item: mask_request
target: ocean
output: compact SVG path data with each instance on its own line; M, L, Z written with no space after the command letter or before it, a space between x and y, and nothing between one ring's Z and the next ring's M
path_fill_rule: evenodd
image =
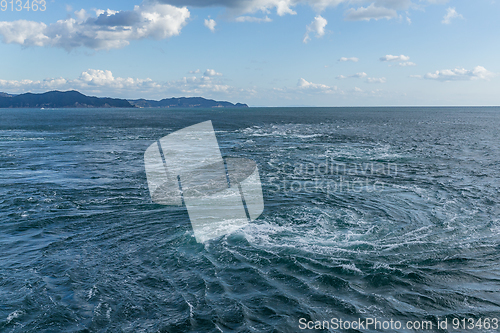
M500 108L402 108L127 109L0 109L0 332L488 332L499 332L500 321ZM185 207L154 204L149 193L144 164L144 152L153 142L175 131L211 119L223 157L244 157L256 162L262 183L264 210L261 216L238 231L197 244Z

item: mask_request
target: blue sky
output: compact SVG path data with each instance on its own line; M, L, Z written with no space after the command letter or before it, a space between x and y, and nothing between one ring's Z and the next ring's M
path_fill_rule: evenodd
M146 98L157 99L182 96L196 96L247 103L252 106L372 106L395 105L499 105L500 12L498 3L491 0L229 0L68 1L48 0L45 11L13 10L8 1L5 11L0 11L0 52L3 65L0 70L0 92L17 93L75 89L90 95L129 98Z

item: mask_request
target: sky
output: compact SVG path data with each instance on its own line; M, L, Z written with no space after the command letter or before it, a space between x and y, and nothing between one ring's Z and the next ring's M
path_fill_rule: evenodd
M155 0L46 1L1 1L0 12L0 92L15 93L77 90L88 95L135 99L139 98L154 99L198 96L219 100L246 103L251 106L361 106L500 105L500 5L492 0Z

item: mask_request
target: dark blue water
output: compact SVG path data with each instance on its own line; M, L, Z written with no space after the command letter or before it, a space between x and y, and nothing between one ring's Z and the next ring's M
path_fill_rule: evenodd
M0 110L0 332L301 332L299 321L327 321L334 318L351 321L369 318L406 322L428 320L434 324L432 331L452 331L452 320L500 318L500 108L253 108L249 109L184 110L130 109ZM144 150L154 141L174 131L207 120L212 120L224 156L251 158L258 163L266 208L258 219L237 232L200 244L195 241L186 208L156 205L150 199L143 162ZM496 332L493 328L476 327L455 332ZM448 330L437 330L437 322L448 319ZM403 328L378 331L403 332L414 331ZM361 329L348 332L371 332L375 329Z

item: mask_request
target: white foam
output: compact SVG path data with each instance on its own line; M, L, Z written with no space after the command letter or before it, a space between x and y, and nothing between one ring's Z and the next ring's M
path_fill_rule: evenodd
M6 319L8 325L8 323L9 323L13 320L20 317L25 314L25 312L21 310L16 310L8 315Z

